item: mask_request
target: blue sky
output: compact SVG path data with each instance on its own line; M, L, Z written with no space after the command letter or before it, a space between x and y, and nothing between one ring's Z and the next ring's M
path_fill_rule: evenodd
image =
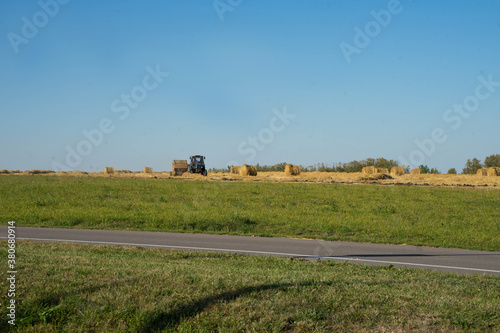
M273 164L283 162L306 165L386 157L414 166L425 164L444 172L453 167L461 170L468 158L500 154L500 1L337 1L321 0L299 1L227 0L205 1L142 1L0 1L0 98L1 126L0 169L54 169L100 171L107 165L117 169L140 170L146 165L158 170L171 170L171 159L185 159L194 154L206 155L208 167L225 167L228 163ZM453 107L466 103L468 107L460 113Z

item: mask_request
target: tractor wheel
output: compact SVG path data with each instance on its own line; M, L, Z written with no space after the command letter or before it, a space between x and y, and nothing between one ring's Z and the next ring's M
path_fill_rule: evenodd
M207 172L205 169L203 172L203 176L207 176Z

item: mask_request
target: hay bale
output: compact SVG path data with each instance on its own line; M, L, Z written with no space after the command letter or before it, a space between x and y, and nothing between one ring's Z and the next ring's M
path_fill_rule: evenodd
M151 167L144 167L144 171L142 172L147 173L153 173L153 168Z
M500 176L500 168L498 167L491 167L487 169L487 175L490 176Z
M363 167L362 169L362 173L365 174L373 174L377 173L377 169L373 166L366 166L368 167Z
M378 174L379 173L384 174L388 174L389 172L388 168L376 168Z
M405 174L405 170L404 167L400 166L396 166L391 168L391 175L396 176L400 176Z
M411 172L412 175L420 175L421 173L421 169L419 168L415 168L417 169L412 169Z
M480 169L477 170L477 175L482 176L487 176L488 174L488 169L484 168Z
M233 174L239 174L240 172L240 166L235 166L231 165L230 168L230 173Z
M106 174L114 174L114 167L105 167L104 172Z
M300 171L300 166L296 165L288 164L286 164L285 169L285 176L295 176L300 175L301 169Z
M11 172L9 170L3 169L1 171L0 169L0 174L10 174Z
M257 176L257 170L256 166L243 164L240 168L239 173L242 176Z
M184 173L188 171L188 165L187 160L173 160L172 165L172 175L175 176L182 176L183 174Z

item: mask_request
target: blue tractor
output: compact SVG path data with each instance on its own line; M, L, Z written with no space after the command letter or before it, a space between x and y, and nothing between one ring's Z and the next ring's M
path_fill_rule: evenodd
M207 171L205 167L205 163L204 161L206 157L205 157L201 155L193 155L195 156L190 156L190 163L188 166L188 172L202 174L203 176L207 176Z

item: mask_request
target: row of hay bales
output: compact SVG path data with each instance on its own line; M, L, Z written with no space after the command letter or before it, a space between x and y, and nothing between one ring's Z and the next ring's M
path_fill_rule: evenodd
M374 166L368 166L362 168L362 173L365 174L374 174L379 173L388 174L389 172L390 171L386 168L377 168ZM392 170L391 171L392 173Z
M0 174L15 174L19 173L19 174L23 173L22 171L18 170L10 170L2 169L1 171L0 169Z
M387 168L377 168L374 166L368 166L362 168L362 173L365 174L377 174L375 173L389 174L389 169ZM405 174L405 168L401 166L395 166L390 169L390 174L394 176L401 176ZM417 175L421 173L421 172L420 168L410 170L412 175Z
M257 170L256 166L252 165L243 164L240 168L240 166L230 166L230 173L234 174L238 174L242 176L257 176ZM296 176L300 175L301 170L299 165L286 164L284 174L285 172L285 176Z
M10 170L2 169L4 170L0 170L0 174L23 174L27 175L44 174L54 174L55 172L56 171L48 170L28 170L24 171L16 170Z
M105 167L104 169L104 173L106 174L125 173L132 173L132 171L128 170L115 170L114 167ZM151 167L144 167L143 173L152 174L153 172L153 168Z
M477 175L484 176L500 176L500 167L492 167L488 168L484 168L480 169L477 171Z
M365 174L375 174L379 173L384 174L389 174L389 169L387 168L377 168L374 166L368 166L362 168L362 173ZM391 168L390 173L393 176L400 176L405 175L405 168L401 166L395 166ZM412 175L420 174L421 169L417 168L418 169L412 169L411 172Z

